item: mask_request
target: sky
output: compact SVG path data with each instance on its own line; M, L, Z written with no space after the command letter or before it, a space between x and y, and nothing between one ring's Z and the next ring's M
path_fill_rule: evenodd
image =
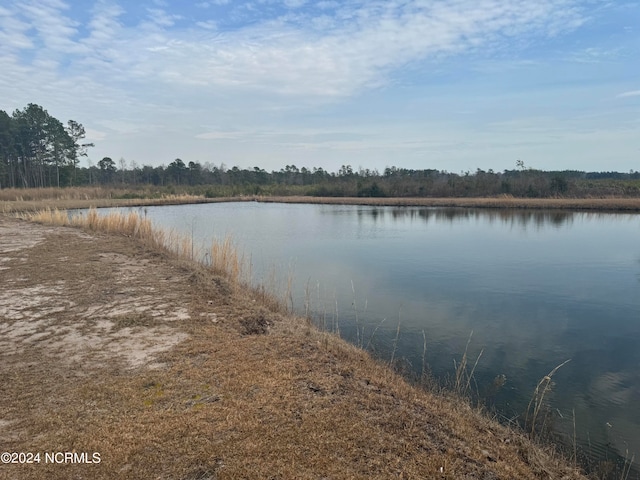
M640 170L640 3L636 0L240 0L183 1L171 0L0 0L0 109L9 113L35 102L64 123L71 118L85 126L88 141L95 143L83 165L95 164L105 156L134 165L167 165L175 159L220 165L279 170L287 165L336 171L343 165L382 170L389 166L419 169L433 168L452 172L515 169L519 159L528 167L549 170L621 171Z

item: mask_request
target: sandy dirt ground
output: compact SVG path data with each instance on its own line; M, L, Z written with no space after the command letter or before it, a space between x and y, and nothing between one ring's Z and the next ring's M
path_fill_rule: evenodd
M15 362L21 365L36 353L41 362L60 364L71 370L109 363L131 367L144 366L154 369L155 354L164 351L184 339L185 335L176 328L175 323L190 317L182 282L156 262L111 251L109 245L113 240L87 235L76 229L59 229L23 222L5 222L0 227L0 281L3 286L0 296L0 350L3 356L3 367L7 368Z
M45 421L54 418L56 406L67 404L74 386L100 377L106 370L122 374L165 368L158 356L188 338L182 324L193 314L189 289L189 273L159 261L157 253L147 252L129 239L96 234L89 235L78 229L53 227L0 217L0 396L0 445L3 451L15 451L14 444L22 451L34 449L28 445L39 427L33 420ZM197 312L200 319L217 323L217 315L204 307ZM8 477L0 464L0 478L18 478L13 471Z

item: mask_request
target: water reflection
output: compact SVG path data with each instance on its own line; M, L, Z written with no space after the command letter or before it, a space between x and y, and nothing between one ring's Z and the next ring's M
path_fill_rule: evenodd
M615 215L633 218L635 214L617 214L597 212L578 212L566 210L534 210L512 209L494 209L447 207L379 207L357 206L352 209L348 209L344 212L357 215L359 221L363 221L366 217L374 222L384 221L387 216L394 220L404 220L430 222L455 222L473 220L479 220L492 224L496 222L510 226L545 228L549 227L553 228L569 225L577 219L585 221L595 221ZM325 209L324 213L328 215L335 215L333 211Z

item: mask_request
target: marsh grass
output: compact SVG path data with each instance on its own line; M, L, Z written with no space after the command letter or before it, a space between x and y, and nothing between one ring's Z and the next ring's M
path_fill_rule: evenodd
M156 188L147 186L137 188L115 187L72 187L58 188L54 187L42 188L7 188L0 190L0 201L13 202L71 201L78 201L112 199L132 200L149 199L164 199L172 201L192 200L205 197L202 195L185 191L178 193L169 188Z
M356 292L353 280L351 280L351 287L353 295L353 299L352 304L354 314L356 330L356 344L360 349L365 348L364 342L365 334L365 324L360 321ZM368 303L368 300L365 298L364 304L363 315L366 315ZM373 339L373 335L375 335L375 329L372 335L367 344L367 348L371 344Z
M137 239L149 247L169 252L184 260L192 261L197 260L210 269L213 273L227 277L233 285L246 285L249 281L247 264L230 236L225 237L222 241L214 241L206 251L194 245L194 241L192 237L172 231L166 232L153 226L150 220L133 211L128 213L113 211L106 214L101 214L93 208L84 213L78 213L71 215L64 210L52 209L46 209L33 213L24 213L19 215L21 218L50 225L82 227L92 231L123 235Z
M210 266L215 273L228 275L233 279L235 283L248 282L249 271L243 255L240 253L231 236L227 235L222 241L214 241L211 245L209 250Z
M528 397L518 401L517 412L510 406L512 417L507 416L496 410L495 397L505 386L507 379L504 374L497 374L492 381L482 382L478 373L485 349L472 349L473 331L469 334L464 351L453 359L453 371L438 377L434 376L427 361L427 333L422 329L422 356L413 365L407 357L398 357L398 348L402 331L401 311L395 328L386 332L385 337L391 339L391 348L378 349L374 342L377 332L387 319L383 318L377 325L367 322L367 301L359 296L356 286L351 279L350 288L352 297L349 312L349 332L345 337L353 346L370 354L379 362L402 376L414 385L428 392L455 397L512 429L524 433L527 437L564 457L576 471L586 467L592 472L596 471L597 463L584 456L577 441L577 430L575 409L572 418L573 435L564 435L562 427L554 423L555 413L564 418L558 409L552 407L550 396L553 389L553 378L557 371L569 361L564 362L553 369L537 383L533 380L534 392L526 409ZM319 283L312 287L307 279L302 307L306 325L314 325L324 332L340 336L337 291L330 300L322 302ZM633 470L633 459L619 457L612 469L612 473L598 476L602 479L627 480ZM327 307L336 304L332 321L327 322Z
M468 397L471 392L471 386L472 380L475 383L474 373L484 350L480 351L470 371L468 369L468 349L473 335L473 331L471 331L462 357L459 363L454 360L455 380L453 390L458 394L464 397ZM476 383L476 391L478 389Z
M629 453L628 448L625 453L624 463L622 471L620 478L620 480L628 480L635 458L635 454L631 455L631 457L629 457Z
M365 348L367 351L371 350L374 340L376 334L378 330L386 320L386 318L383 318L376 326L373 330L372 334L370 336Z
M100 187L86 187L62 188L49 187L51 188L32 188L28 189L16 188L7 188L0 190L0 201L17 201L21 202L26 201L59 200L84 200L102 198L110 198L114 197L115 189L107 189Z
M354 205L395 206L459 207L464 208L506 208L529 209L559 209L582 210L611 211L640 211L640 198L603 197L585 198L518 198L507 195L502 195L495 197L456 197L434 198L418 197L386 198L364 197L310 197L306 196L268 197L255 197L255 201L264 202Z
M277 190L272 191L273 195L242 195L232 187L217 188L216 194L212 195L200 188L183 186L181 192L177 192L175 186L155 187L147 185L135 187L74 187L60 188L4 189L0 190L0 211L6 213L24 211L36 211L48 207L63 209L128 206L204 203L232 201L248 201L288 203L370 205L393 206L470 207L474 208L561 209L607 211L640 211L640 198L619 197L561 198L518 198L508 195L503 195L492 197L455 197L435 198L411 197L393 198L357 197L315 197L298 195L276 196Z
M29 212L37 212L47 208L63 210L70 209L81 209L111 207L121 207L188 204L213 203L228 201L245 201L249 198L207 198L202 195L187 193L176 194L153 190L137 190L94 188L66 188L64 189L8 189L0 190L0 211L4 213Z
M399 315L398 322L396 332L395 339L394 337L391 355L389 363L390 367L394 365L395 356L399 339L401 326L400 313Z
M427 350L427 342L425 330L423 328L422 332L423 342L423 348L422 355L421 364L420 385L428 385L428 381L431 376L429 372L428 365L426 360Z
M572 360L568 359L555 367L539 381L529 402L525 415L525 427L533 438L540 437L544 431L548 415L548 403L545 403L545 399L551 391L553 386L553 377L559 369ZM544 411L545 413L543 418L539 418Z

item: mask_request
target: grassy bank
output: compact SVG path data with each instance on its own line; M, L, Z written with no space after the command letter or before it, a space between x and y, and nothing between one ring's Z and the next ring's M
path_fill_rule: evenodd
M57 370L55 361L49 358L44 371L28 361L28 349L18 356L0 403L6 421L27 411L10 438L9 449L77 449L99 451L104 459L100 465L27 467L19 471L23 478L67 478L91 473L92 478L139 478L143 475L187 480L221 478L552 478L583 479L568 463L521 435L480 414L458 397L416 388L367 353L288 314L280 302L243 284L242 261L230 242L209 248L210 263L196 263L191 241L154 229L147 220L134 214L100 216L94 211L70 218L66 213L51 210L36 214L31 219L51 225L74 225L90 233L79 237L74 229L47 230L52 240L34 248L32 255L24 253L0 275L33 264L31 282L45 288L48 268L52 284L73 280L87 290L110 274L112 270L81 267L104 252L119 262L132 261L121 276L105 279L107 289L152 289L158 304L149 311L108 318L117 325L140 332L154 328L163 318L153 315L168 299L190 313L187 317L163 324L187 338L159 357L161 367L122 369L113 361L94 366L84 360L83 382L74 381L65 363ZM61 269L60 256L74 268ZM32 224L19 227L28 235ZM78 256L84 249L89 253L86 260ZM90 321L102 321L95 312ZM16 278L25 278L24 272L16 272ZM34 352L41 358L46 350Z
M32 189L8 189L0 190L0 212L8 213L13 212L37 211L48 208L71 209L110 207L167 205L241 201L249 201L291 203L403 206L515 209L557 209L603 211L640 212L640 197L548 198L521 198L505 195L493 197L448 197L442 198L420 197L387 198L365 197L325 197L290 195L286 196L270 195L233 195L233 190L225 191L229 196L210 196L205 189L196 187L184 187L180 189L173 187L144 187L135 188L75 187L60 189L54 188Z
M192 238L171 231L166 232L153 226L150 220L141 216L136 212L130 212L126 214L118 212L111 212L105 215L99 214L95 208L91 208L85 213L77 213L70 216L65 210L47 209L20 215L24 219L49 225L81 227L90 231L124 235L135 239L147 247L173 255L182 260L195 262L198 258L213 274L225 276L233 285L248 285L248 268L229 236L221 242L214 242L206 249L195 245Z
M555 209L640 212L640 198L585 198L581 199L561 198L518 198L507 196L496 197L456 198L377 198L355 197L323 197L292 196L288 197L255 197L255 201L266 202L323 204L358 205L389 206L413 206L440 207L518 209Z
M8 200L0 200L0 213L36 212L46 209L57 209L61 210L72 209L104 208L119 207L150 206L208 203L231 201L242 201L242 198L206 198L202 195L184 194L169 194L129 197L126 191L117 191L94 189L97 196L80 197L75 195L44 195L26 196L18 195ZM56 189L44 189L56 194Z

